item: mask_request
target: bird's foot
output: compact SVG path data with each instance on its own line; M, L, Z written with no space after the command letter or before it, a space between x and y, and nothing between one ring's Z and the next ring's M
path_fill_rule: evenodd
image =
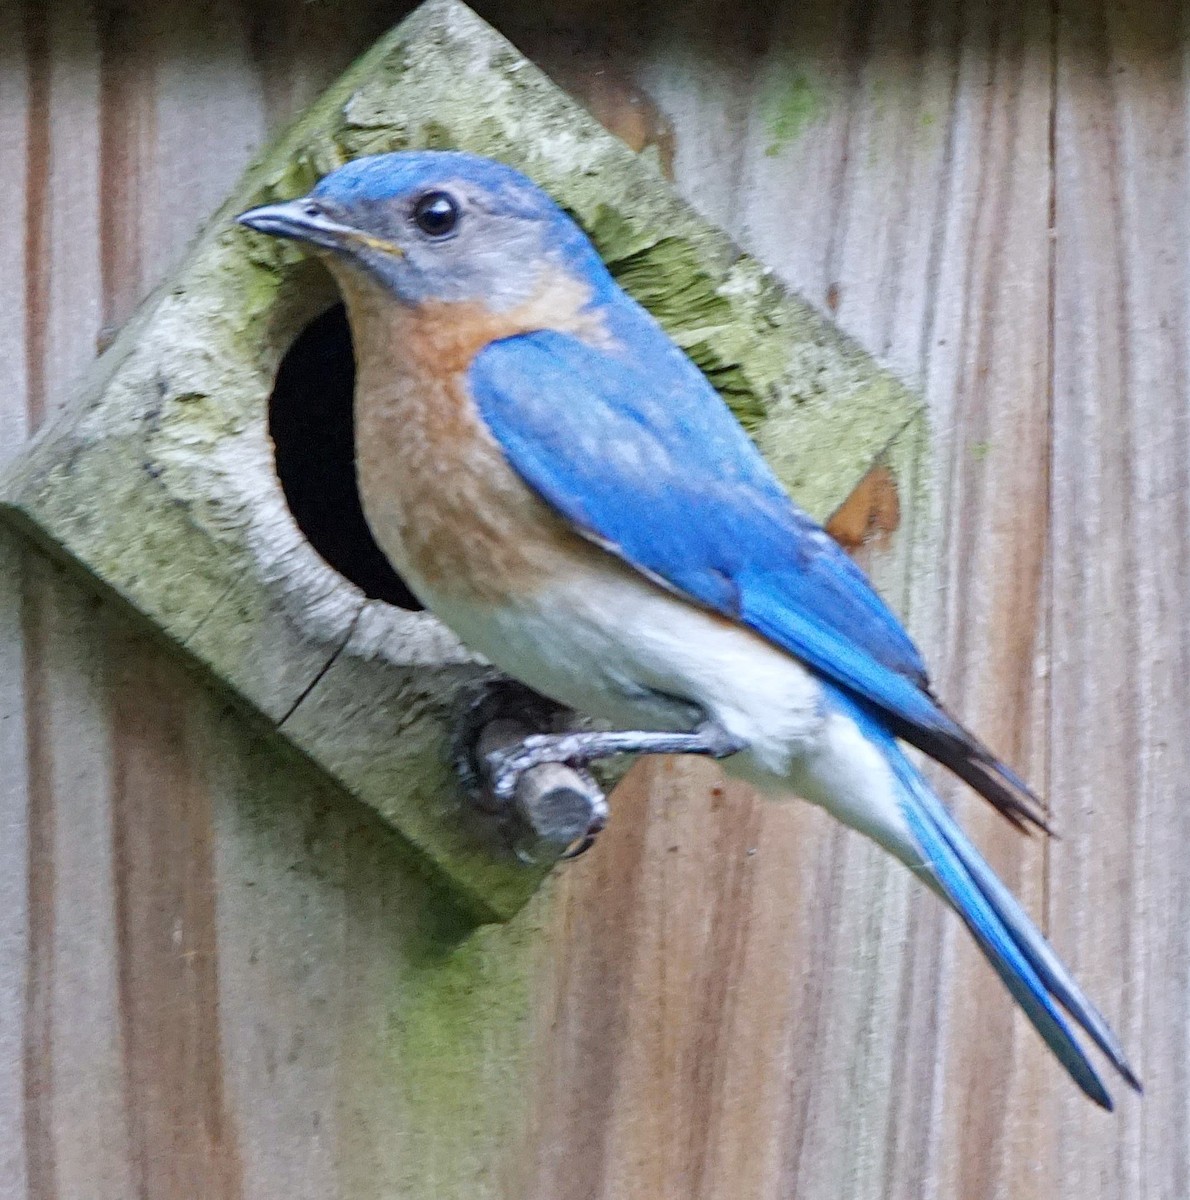
M469 690L461 699L456 717L451 748L451 761L466 793L480 810L503 816L514 845L530 832L533 840L557 847L569 847L561 857L574 858L588 850L606 823L609 809L601 786L583 766L567 764L549 756L522 765L513 776L507 774L498 787L491 763L507 750L514 750L530 738L559 736L535 731L563 729L573 713L513 680L499 679L485 681ZM518 849L518 856L532 860L535 851Z
M494 725L498 734L505 730L546 730L555 728L560 715L567 711L521 683L505 678L489 678L470 685L459 695L453 720L450 747L450 761L466 794L476 806L486 811L498 812L507 807L510 796L496 796L489 784L485 758L494 743L491 734ZM516 740L504 735L502 741Z
M570 847L562 857L574 858L588 850L606 824L609 809L602 789L588 769L597 760L628 754L696 754L722 759L745 749L747 744L708 720L690 732L559 730L569 711L510 679L485 682L463 700L456 723L451 756L463 786L477 806L489 812L509 815L545 843Z
M693 754L710 756L717 759L727 757L746 748L747 743L733 736L716 724L708 720L689 733L646 731L577 731L558 734L532 734L517 742L490 750L485 756L486 773L493 796L507 802L516 792L525 773L547 764L562 764L573 770L583 770L596 760L622 754Z

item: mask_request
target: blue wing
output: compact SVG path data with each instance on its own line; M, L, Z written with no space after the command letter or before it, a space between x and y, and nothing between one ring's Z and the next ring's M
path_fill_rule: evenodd
M951 768L990 800L1015 824L1042 823L1026 785L945 712L931 694L921 656L896 618L833 539L793 504L715 390L642 310L616 313L617 340L634 351L603 349L557 331L538 331L493 342L475 357L468 380L482 417L518 474L585 535L665 586L701 605L741 621L882 714L892 731ZM648 361L648 374L635 364Z

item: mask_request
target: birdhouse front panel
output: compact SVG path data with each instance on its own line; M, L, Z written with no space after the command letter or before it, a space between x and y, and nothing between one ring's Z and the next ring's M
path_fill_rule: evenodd
M488 671L432 615L370 597L314 549L288 502L301 477L278 478L275 415L288 352L338 298L332 279L293 248L247 233L230 218L255 203L291 198L354 156L414 146L451 146L498 156L525 169L583 224L613 272L654 312L764 446L780 447L774 461L796 496L822 517L837 506L874 461L920 416L912 395L675 196L657 170L603 129L487 25L460 4L431 1L370 50L245 176L173 278L145 302L66 408L6 476L3 495L12 514L128 601L342 785L383 814L478 913L490 918L515 912L542 876L499 845L459 794L450 760L448 725L460 691Z

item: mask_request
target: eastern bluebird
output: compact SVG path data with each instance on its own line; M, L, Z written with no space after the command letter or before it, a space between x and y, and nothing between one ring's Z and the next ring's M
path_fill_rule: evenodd
M1072 1019L1134 1089L1140 1086L1112 1032L1016 900L994 874L898 744L905 740L954 771L1018 826L1044 823L1028 786L945 711L932 693L920 653L864 576L826 533L794 505L720 397L650 315L620 289L575 221L523 175L495 161L457 152L403 152L360 159L328 175L304 198L254 209L239 219L253 230L306 243L334 274L347 307L357 359L355 411L359 485L365 514L378 544L420 600L472 647L510 675L557 701L627 731L535 737L495 758L497 789L510 794L521 771L543 761L587 762L617 752L694 753L723 758L727 769L771 790L795 791L884 846L954 908L1043 1039L1087 1096L1109 1110L1113 1101L1069 1025Z

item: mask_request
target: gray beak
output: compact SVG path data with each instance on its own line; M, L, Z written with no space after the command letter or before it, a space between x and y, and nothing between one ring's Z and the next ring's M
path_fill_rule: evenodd
M357 235L355 230L334 221L324 213L318 204L305 197L290 201L258 207L243 213L236 218L239 223L263 234L300 241L331 250L341 250Z

